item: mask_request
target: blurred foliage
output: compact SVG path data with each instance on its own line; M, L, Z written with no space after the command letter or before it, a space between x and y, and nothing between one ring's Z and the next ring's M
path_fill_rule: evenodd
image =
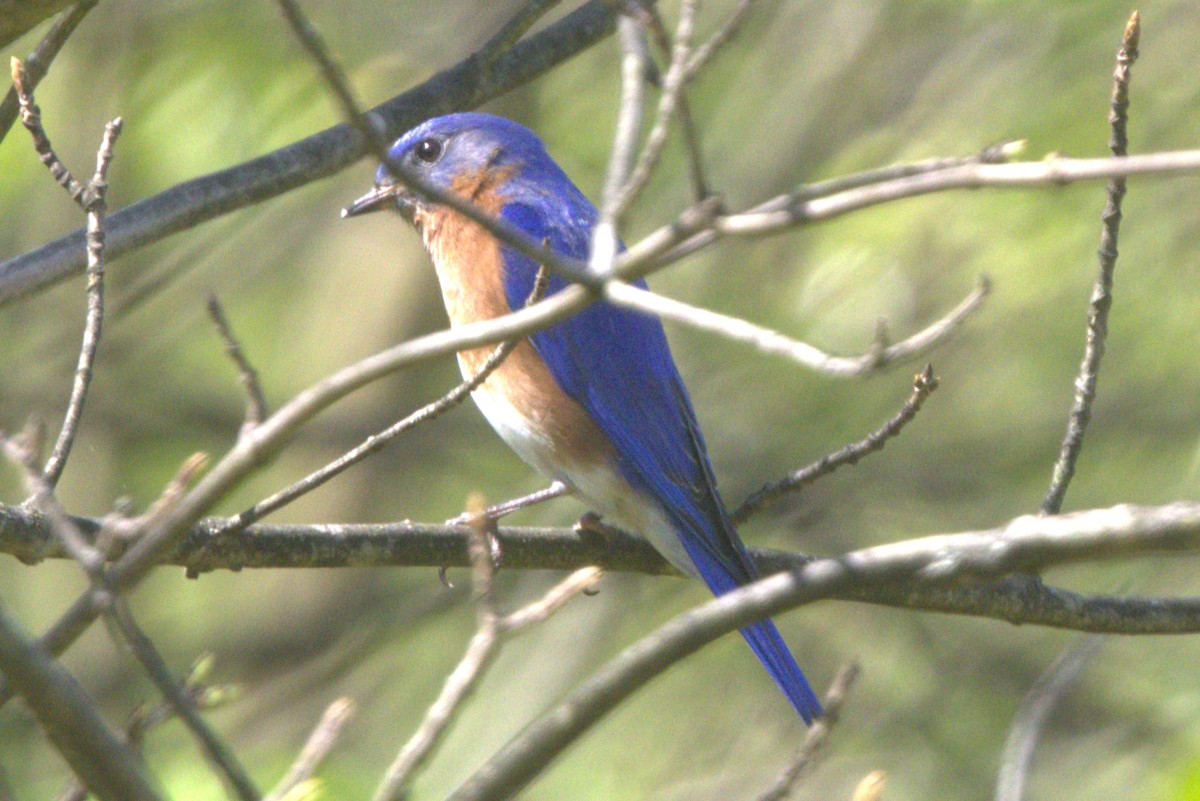
M986 272L996 288L983 313L932 357L943 386L911 427L882 453L771 509L743 529L748 542L827 553L929 533L993 525L1039 507L1070 403L1095 262L1104 187L948 193L907 201L774 238L726 243L652 279L656 289L772 326L836 352L861 352L882 317L900 337L942 315ZM1028 138L1028 154L1104 155L1111 67L1129 6L1107 0L1079 3L860 0L763 4L690 93L714 184L736 206L812 181L903 160L974 152L1001 139ZM445 322L434 278L416 237L391 218L339 223L336 211L368 186L374 166L364 162L341 175L164 241L110 265L107 327L82 433L60 490L72 511L101 515L123 496L145 505L194 450L220 454L234 439L243 407L235 375L203 313L207 293L218 294L275 404L334 368ZM201 651L217 655L214 681L243 685L243 697L210 715L266 788L280 777L327 703L349 694L362 708L323 774L322 798L364 797L416 723L469 639L474 613L463 591L445 591L431 570L265 571L213 574L194 581L159 569L132 598L140 618L181 674ZM38 92L48 128L65 161L87 175L105 119L126 117L110 179L116 208L184 179L234 164L338 121L332 101L270 2L105 0L87 18ZM821 604L778 621L813 681L823 686L849 657L865 668L827 757L796 797L845 797L869 770L888 772L887 799L990 798L1007 723L1035 678L1077 634L843 604ZM1194 498L1200 483L1196 178L1131 180L1109 343L1094 419L1067 509ZM729 637L672 670L601 724L525 794L528 799L753 798L799 742L802 729L738 638ZM1200 799L1200 641L1193 638L1112 639L1053 713L1035 764L1031 798ZM671 330L676 355L695 399L727 498L732 499L873 429L907 397L913 364L867 381L835 381L693 331ZM510 643L417 789L432 798L456 783L538 712L636 637L707 596L684 581L617 576L546 624ZM277 516L278 521L440 520L459 512L471 490L497 501L540 486L470 407L432 423ZM307 3L362 98L378 103L464 56L486 39L519 2ZM617 96L616 45L612 39L487 108L531 125L588 195L600 188ZM57 422L68 394L85 304L79 280L0 311L0 429L16 430L31 415ZM1143 10L1142 57L1134 71L1130 136L1134 152L1194 147L1200 123L1200 12L1192 2L1161 2ZM228 513L302 475L453 384L458 372L449 358L377 384L326 413L222 508ZM21 129L0 147L0 253L16 255L83 223L38 163ZM116 722L155 692L99 626L64 658ZM18 703L0 710L0 765L21 799L54 795L67 775ZM0 562L0 600L41 631L83 586L73 565ZM1049 579L1081 590L1195 594L1195 561L1162 559L1056 571ZM224 793L176 722L151 735L147 757L175 797L220 798ZM624 232L628 241L670 219L688 198L681 154L673 151ZM549 587L554 575L501 573L502 599L513 606ZM523 523L568 524L583 510L568 500L523 513ZM0 467L0 498L22 498L14 470ZM732 5L706 3L702 30L711 31ZM40 30L9 48L24 55Z

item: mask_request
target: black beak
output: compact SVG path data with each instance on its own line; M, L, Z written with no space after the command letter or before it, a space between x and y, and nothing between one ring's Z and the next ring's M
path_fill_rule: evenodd
M389 207L396 208L408 217L411 213L411 202L408 202L402 188L399 184L384 184L375 187L371 191L354 201L341 211L341 217L346 218L380 210Z

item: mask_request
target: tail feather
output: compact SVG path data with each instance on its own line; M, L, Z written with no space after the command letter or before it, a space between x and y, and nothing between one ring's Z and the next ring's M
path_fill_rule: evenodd
M820 702L808 683L773 622L768 620L743 628L741 632L760 661L783 692L790 703L808 725L823 714Z
M752 650L806 724L811 725L815 719L823 714L821 705L775 625L769 619L740 629ZM716 595L720 596L754 580L755 570L734 532L727 538L733 553L728 561L723 562L710 551L701 546L695 538L682 538L685 548L691 557L696 572Z

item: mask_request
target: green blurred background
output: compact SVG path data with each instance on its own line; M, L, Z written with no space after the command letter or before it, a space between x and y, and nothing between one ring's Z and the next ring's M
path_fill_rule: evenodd
M882 316L901 337L939 317L988 273L996 288L983 313L931 357L943 386L903 436L881 453L768 510L742 529L748 543L826 554L931 533L992 526L1039 507L1069 408L1095 260L1103 186L945 194L892 205L771 239L726 243L651 279L654 289L782 330L837 353L861 353ZM714 184L738 207L813 180L905 160L970 153L1002 139L1028 138L1028 154L1105 155L1111 71L1129 5L1115 2L897 2L766 2L690 93ZM339 223L337 210L368 187L375 166L365 161L337 176L167 240L111 264L105 337L84 425L60 493L73 512L101 515L121 496L144 506L191 452L223 453L235 437L243 407L236 378L203 312L208 292L219 295L274 404L345 363L446 323L434 277L416 236L388 216ZM443 589L434 570L245 571L186 580L180 569L159 569L134 595L135 610L178 672L205 650L217 655L216 680L242 685L241 700L210 715L265 788L277 781L327 703L348 694L361 708L325 772L328 797L363 798L419 719L470 637L475 615L463 592ZM110 175L112 208L270 150L339 121L328 94L271 3L105 0L85 21L37 93L50 134L67 164L88 175L104 121L120 113L127 122ZM868 770L888 772L887 799L990 798L1006 729L1025 691L1076 634L829 602L783 616L778 623L816 685L823 688L843 662L858 657L865 669L826 758L797 796L845 798ZM1066 509L1195 498L1200 481L1196 177L1131 181L1108 350L1091 432ZM767 785L804 732L738 637L728 637L668 672L592 731L526 793L527 799L751 798ZM1030 798L1200 799L1200 638L1109 639L1052 717L1037 757ZM863 435L891 414L908 394L913 364L863 382L830 379L705 334L668 328L728 500ZM417 787L419 798L438 798L529 720L623 647L707 595L699 585L666 578L608 576L599 593L510 643ZM458 513L473 490L495 501L540 487L540 480L503 447L473 408L463 406L276 516L277 521L441 520ZM473 51L521 2L306 3L364 101L381 102ZM587 195L598 196L618 91L617 45L613 38L486 108L534 127ZM17 430L31 414L56 423L68 393L84 309L81 278L0 311L0 429ZM1134 71L1130 137L1134 152L1195 147L1200 114L1200 10L1187 1L1143 7L1143 54ZM233 512L321 464L455 383L458 369L445 358L371 387L326 413L221 509ZM0 144L0 256L18 254L81 225L81 217L39 164L21 129ZM154 689L98 626L64 658L116 722ZM0 556L0 599L34 631L46 627L83 586L78 568L62 563L28 567ZM21 800L50 796L67 774L18 703L0 709L0 763ZM1047 578L1078 590L1197 593L1194 559L1166 559L1055 571ZM171 722L152 735L147 756L175 797L224 797L180 726ZM672 218L688 197L677 144L624 231L628 242ZM514 606L541 593L558 575L502 573L503 602ZM564 525L584 510L563 500L522 514L515 523ZM22 499L14 470L0 466L0 499ZM733 3L711 2L700 29L709 33ZM41 30L8 48L23 57Z

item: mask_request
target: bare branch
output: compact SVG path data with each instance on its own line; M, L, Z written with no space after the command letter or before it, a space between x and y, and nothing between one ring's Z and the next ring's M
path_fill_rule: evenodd
M853 662L841 669L835 677L823 701L824 714L807 730L805 737L794 756L777 778L773 786L758 797L756 801L783 801L790 796L797 780L810 768L821 751L839 720L843 704L860 671L859 663Z
M995 576L1006 571L1035 572L1057 565L1171 553L1200 553L1200 502L1179 502L1162 506L1121 505L1049 517L1034 515L1018 517L996 528L923 537L852 552L838 558L922 562L925 577L942 581L963 573ZM215 517L198 525L165 552L156 564L176 564L196 570L294 567L393 566L468 566L467 539L461 527L412 523L372 524L258 525L235 536L218 536L226 521ZM609 572L676 574L647 542L614 529L607 530L605 543L568 529L502 527L496 535L508 568L570 570L594 564ZM0 549L27 561L65 557L43 517L18 507L0 506ZM754 553L763 573L798 569L815 560L813 556L755 548ZM86 535L94 536L101 523L83 518L72 518ZM930 588L930 597L969 598L965 586L941 597ZM1144 631L1145 621L1131 624L1127 633ZM111 557L124 563L119 547ZM1006 611L997 607L996 615L1005 618Z
M235 364L246 399L246 410L242 427L243 431L259 424L269 413L268 407L257 372L246 356L244 350L234 334L216 294L210 294L207 301L207 311L216 328L228 356Z
M296 787L311 778L320 767L336 743L342 729L355 713L354 703L348 698L340 698L328 706L321 719L287 774L269 794L264 797L264 801L282 801Z
M912 392L900 410L880 428L869 434L864 439L846 446L838 451L781 479L766 485L750 495L729 514L734 523L742 522L757 512L768 502L786 493L794 492L845 465L854 464L865 455L882 449L889 439L896 436L919 412L925 401L938 385L938 380L932 371L932 366L928 365L914 379Z
M785 357L817 372L836 377L860 377L922 355L949 335L980 307L990 290L990 282L982 278L977 287L956 307L939 320L901 342L886 347L874 347L864 354L853 357L834 356L806 343L742 319L688 304L615 280L604 284L604 295L610 302L693 328L719 334L731 340L748 343L763 353Z
M107 171L113 155L113 148L122 128L122 120L118 117L108 123L97 156L96 171L87 186L82 200L87 216L87 309L86 320L70 398L59 437L43 471L47 483L52 489L56 486L69 457L82 415L93 371L93 367L102 331L104 312L104 251L107 180Z
M86 186L76 180L55 153L42 125L40 112L32 95L32 89L23 64L14 57L11 61L13 85L19 104L22 123L30 133L37 153L54 178L84 210L87 216L87 315L72 390L59 436L52 453L43 470L43 477L51 492L59 481L75 439L90 384L95 356L101 334L103 317L104 237L105 198L107 187L107 173L116 139L120 134L122 122L117 118L108 123L97 156L95 174Z
M648 135L640 156L613 209L613 217L618 220L632 205L644 188L661 157L670 128L686 83L686 63L692 51L691 43L698 6L697 0L685 0L680 5L679 18L671 52L671 62L664 79L654 125Z
M719 217L715 223L717 232L724 235L755 236L774 233L799 225L836 218L856 210L933 193L961 189L998 188L1024 188L1065 185L1081 181L1145 175L1200 171L1200 149L1111 158L1079 159L1054 156L1040 161L1005 163L972 163L883 181L813 199L804 199L802 194L776 198L762 205L774 207L769 211L753 211Z
M677 106L689 167L694 199L698 201L708 197L711 193L708 186L699 139L689 103L685 92L679 91ZM651 32L656 43L669 63L672 61L674 49L661 15L656 6L649 3L631 2L631 6L635 9L642 24ZM658 87L665 88L665 80L656 70L653 76ZM690 73L684 80L689 82L695 75ZM654 67L653 62L649 62L648 67Z
M471 503L472 525L471 551L474 594L479 604L477 629L462 659L447 679L438 698L429 709L420 727L402 748L376 792L374 801L399 801L408 797L411 781L416 771L431 755L446 733L462 705L497 654L505 635L546 619L567 601L593 584L600 572L593 568L586 568L571 575L539 600L505 617L500 617L495 610L493 594L494 567L482 500L477 498Z
M104 801L160 801L161 797L138 759L102 718L88 695L71 674L55 661L42 644L30 637L0 603L0 672L5 678L5 684L22 696L51 741L75 773L96 796Z
M1054 466L1051 483L1041 507L1043 514L1055 514L1060 511L1065 495L1075 471L1075 465L1082 448L1095 397L1099 370L1104 351L1108 328L1108 316L1113 300L1112 287L1118 253L1117 244L1122 215L1121 206L1126 190L1126 180L1120 176L1108 181L1106 206L1102 215L1103 226L1099 251L1099 267L1089 306L1085 351L1075 383L1075 396L1059 456ZM1126 157L1128 144L1126 129L1131 69L1137 58L1140 29L1139 15L1135 10L1129 19L1117 57L1109 119L1111 131L1110 149L1115 157Z
M24 86L30 94L45 76L58 53L84 17L96 4L97 0L83 0L76 3L61 17L55 21L31 54L24 60ZM7 93L0 105L0 142L5 138L18 116L20 103L15 85Z
M621 190L627 181L635 159L642 125L645 77L650 62L644 33L635 19L627 13L618 18L618 36L621 46L621 94L617 111L617 123L605 177L600 208L602 220L615 225L617 208Z
M17 94L20 110L20 119L32 137L35 150L42 162L50 172L55 181L65 189L73 200L82 207L87 208L83 197L86 187L75 179L58 157L53 148L42 124L40 110L33 98L31 89L27 84L23 63L13 56L10 62L13 87Z
M568 601L596 584L602 574L600 568L589 566L575 571L539 599L513 612L501 619L501 629L504 633L515 632L531 625L544 622Z
M486 518L493 521L498 520L518 510L553 499L566 496L572 493L573 489L562 481L554 480L550 485L542 489L526 495L514 498L490 506L482 512ZM467 525L469 516L464 514L447 521L447 525Z
M231 749L225 743L208 725L200 713L195 699L184 684L175 680L159 651L137 623L124 598L118 596L114 600L109 617L115 624L120 634L173 711L185 724L216 771L241 801L259 801L261 795Z
M692 81L717 52L722 48L737 34L752 8L754 0L739 0L738 4L722 25L705 43L694 49L688 61L686 71L686 80Z

